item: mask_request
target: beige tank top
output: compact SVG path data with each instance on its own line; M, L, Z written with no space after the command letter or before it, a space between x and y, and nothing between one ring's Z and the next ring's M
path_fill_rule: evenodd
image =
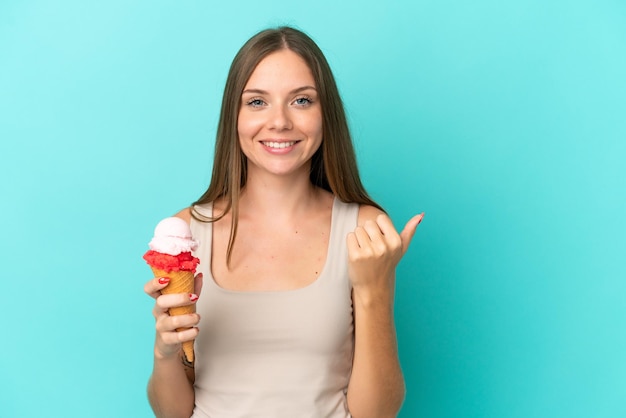
M192 235L201 242L195 254L201 261L198 269L204 274L204 285L196 308L201 317L199 337L195 340L195 406L192 418L297 418L350 417L347 406L346 393L351 371L354 342L351 288L347 274L347 255L346 236L357 226L358 204L346 204L335 198L333 203L330 236L325 265L316 281L301 289L282 291L254 292L231 291L218 286L211 273L212 224L191 220ZM204 216L212 216L212 205L195 207Z

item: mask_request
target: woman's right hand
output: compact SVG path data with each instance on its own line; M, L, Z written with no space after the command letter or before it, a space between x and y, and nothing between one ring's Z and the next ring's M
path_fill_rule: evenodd
M147 282L144 287L145 293L156 300L153 310L153 315L156 321L155 357L163 359L177 356L180 351L182 342L190 341L196 338L199 331L197 326L201 317L196 313L174 316L170 316L168 312L170 308L195 304L200 294L202 286L202 273L195 276L195 289L193 294L179 293L163 295L160 291L169 285L169 278L164 278L156 277ZM189 328L181 331L176 331L177 328Z

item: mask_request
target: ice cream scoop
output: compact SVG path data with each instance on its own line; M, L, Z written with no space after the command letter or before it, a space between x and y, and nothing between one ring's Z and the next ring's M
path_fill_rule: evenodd
M189 225L183 219L176 217L168 217L159 222L156 227L154 232L154 236L149 244L150 249L164 254L177 255L183 252L188 252L195 251L198 246L198 242L193 239Z

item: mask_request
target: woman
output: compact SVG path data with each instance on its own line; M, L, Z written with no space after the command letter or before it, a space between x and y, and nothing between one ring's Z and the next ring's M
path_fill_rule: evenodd
M424 214L413 217L399 235L380 207L368 197L360 181L344 111L332 73L321 51L309 37L293 28L283 27L260 32L245 44L234 59L227 78L217 136L214 168L210 187L198 201L176 215L190 223L194 237L202 242L195 254L201 261L195 294L159 295L168 278L155 278L147 283L144 290L155 298L156 337L153 372L148 385L149 400L157 417L390 417L397 415L404 397L404 383L399 363L393 317L394 271ZM180 358L181 342L196 339L196 367L185 367ZM168 308L196 303L197 314L168 316ZM179 327L192 327L177 333Z

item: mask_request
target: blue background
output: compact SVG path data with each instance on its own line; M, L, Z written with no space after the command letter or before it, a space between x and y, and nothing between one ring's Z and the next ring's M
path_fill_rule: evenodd
M347 108L365 184L400 226L415 212L427 214L398 273L396 312L400 349L409 392L400 417L596 417L626 417L626 3L616 0L494 1L343 1L289 2L115 1L0 1L0 227L2 335L0 342L0 417L150 417L144 389L151 369L153 334L152 301L141 290L150 273L141 258L156 222L194 201L208 185L218 111L228 65L241 44L262 27L289 23L309 32L325 52L335 72Z

